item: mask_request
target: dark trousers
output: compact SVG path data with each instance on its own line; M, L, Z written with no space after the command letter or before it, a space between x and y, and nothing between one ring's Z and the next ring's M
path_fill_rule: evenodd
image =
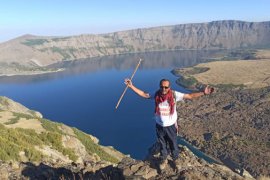
M165 159L168 155L170 153L171 153L173 159L179 158L178 157L179 151L177 141L177 131L175 125L169 126L167 127L163 127L158 124L156 124L156 130L158 141L161 147L160 151L161 155L161 158ZM168 152L168 147L169 145L169 150L170 152Z

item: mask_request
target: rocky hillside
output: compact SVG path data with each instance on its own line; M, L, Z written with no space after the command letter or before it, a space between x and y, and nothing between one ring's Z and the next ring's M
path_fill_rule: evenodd
M85 35L65 37L40 37L28 35L0 44L0 62L1 66L9 67L9 71L1 68L2 74L16 74L16 70L28 72L39 71L43 71L42 67L59 61L70 60L92 57L117 54L149 51L183 49L219 49L223 48L227 49L253 47L269 47L270 43L270 22L247 22L230 20L228 21L216 21L207 23L185 24L170 26L140 29L105 34L93 35Z
M0 97L0 179L109 179L191 179L233 179L237 180L248 179L254 179L246 170L235 172L223 165L217 164L210 164L194 155L190 150L183 146L180 146L181 151L178 163L176 164L170 159L163 169L158 168L160 163L157 144L155 144L149 149L149 153L145 160L136 160L124 155L111 147L105 147L98 144L98 139L90 135L84 133L75 128L69 127L63 124L53 122L42 118L42 114L28 109L22 105L11 100L5 97Z
M216 158L220 159L223 163L232 168L245 168L255 177L261 175L270 176L270 166L269 164L270 160L270 121L270 93L269 70L270 66L269 61L270 60L269 51L264 50L257 52L256 57L265 59L264 60L232 61L212 62L198 65L194 67L179 70L175 70L174 73L184 75L177 82L193 87L200 87L200 84L209 83L216 88L216 92L209 96L204 96L196 100L178 104L179 122L181 129L181 134L190 142L208 154Z
M5 97L0 97L0 160L2 161L0 164L0 179L5 179L6 177L12 175L7 173L8 165L4 162L11 162L13 170L18 170L20 165L21 164L28 165L26 164L38 165L41 163L47 166L54 167L70 166L74 163L80 165L87 165L87 171L92 171L111 165L118 163L125 156L121 153L111 147L105 147L98 144L98 139L90 135L84 133L76 128L72 128L60 123L56 123L43 118L41 114L35 111L30 110L22 105L11 100Z
M193 101L186 102L178 105L179 118L179 124L182 130L180 131L182 136L194 145L203 151L220 160L225 164L233 169L236 168L240 169L243 168L247 169L253 176L265 175L269 176L270 168L269 164L270 160L270 146L269 142L270 134L270 125L269 121L270 113L270 88L247 90L239 90L219 91L208 97L206 96Z

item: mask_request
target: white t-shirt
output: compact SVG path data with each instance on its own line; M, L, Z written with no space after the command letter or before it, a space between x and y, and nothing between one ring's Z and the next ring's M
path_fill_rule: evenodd
M176 123L177 119L176 104L174 107L174 112L171 116L170 111L170 107L168 102L167 100L159 104L160 116L159 114L155 114L155 122L164 127L170 126ZM175 98L176 102L178 101L182 101L184 96L184 93L179 92L175 91L172 93L175 93ZM151 99L155 100L155 92L149 94Z

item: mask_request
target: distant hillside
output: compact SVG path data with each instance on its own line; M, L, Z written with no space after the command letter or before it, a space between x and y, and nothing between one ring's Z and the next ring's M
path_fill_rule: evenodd
M211 62L199 64L193 67L175 69L171 72L176 76L181 77L176 82L182 86L189 88L194 89L202 84L210 84L216 87L224 88L228 87L228 89L235 87L238 87L250 89L261 88L270 86L270 76L269 72L270 66L270 49L260 50L252 51L248 50L236 51L232 51L224 56L216 56L214 62ZM238 61L234 61L235 58Z
M270 47L270 21L266 22L248 22L229 20L227 21L216 21L207 23L185 24L171 26L157 27L131 30L106 34L92 35L85 35L65 37L42 37L27 35L9 41L4 43L0 44L0 62L1 66L7 66L11 68L10 72L4 69L0 69L0 73L4 74L20 71L43 71L40 67L61 61L108 55L149 51L171 50L178 49L228 49L254 47Z

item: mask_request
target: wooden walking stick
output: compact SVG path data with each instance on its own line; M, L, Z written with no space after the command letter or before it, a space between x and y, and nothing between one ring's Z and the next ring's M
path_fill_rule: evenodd
M115 109L117 109L122 99L128 88L128 85L127 85L122 94L118 101L117 105L116 105ZM141 63L142 59L140 59L132 75L130 79L132 81L133 78L137 70Z

